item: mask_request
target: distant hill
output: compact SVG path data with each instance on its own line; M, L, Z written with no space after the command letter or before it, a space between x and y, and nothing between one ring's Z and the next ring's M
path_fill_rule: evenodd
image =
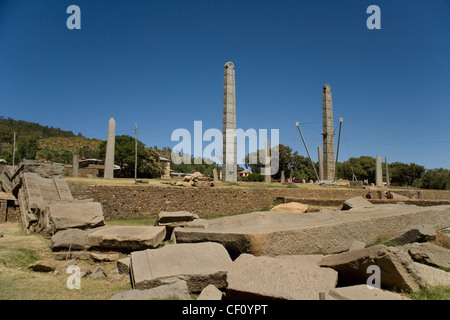
M12 164L13 152L13 140L14 132L16 132L16 146L15 163L19 163L23 159L30 159L34 160L43 159L51 161L66 163L71 163L73 153L77 153L84 158L94 158L98 157L101 140L84 138L80 132L77 136L71 131L65 131L58 128L50 127L31 122L20 120L16 120L0 116L0 158L4 159L10 164Z
M2 116L0 116L0 143L12 143L13 139L14 132L16 132L17 137L29 137L35 139L41 139L53 137L77 137L72 131L65 131L58 128L50 127L41 125L37 123L30 122L21 120L16 120L9 118L5 118ZM78 134L79 138L83 135Z

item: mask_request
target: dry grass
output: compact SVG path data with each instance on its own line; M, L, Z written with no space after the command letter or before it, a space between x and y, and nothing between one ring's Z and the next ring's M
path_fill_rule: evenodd
M97 279L86 277L81 279L81 289L68 290L66 283L69 275L65 273L64 261L55 261L59 275L49 273L33 272L26 267L37 260L53 259L53 254L48 245L48 240L39 235L26 235L18 223L6 223L0 224L0 228L4 233L4 237L0 238L0 300L66 300L75 299L80 300L107 299L116 293L131 289L129 277L123 274L120 280L112 280L112 272L116 267L116 263L112 262L97 263L92 261L78 261L78 266L89 266L92 270L97 266L102 266L110 276L104 279Z

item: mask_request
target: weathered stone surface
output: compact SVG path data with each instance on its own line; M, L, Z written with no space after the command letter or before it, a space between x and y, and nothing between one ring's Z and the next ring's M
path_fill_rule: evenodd
M369 210L361 209L355 209L343 212L323 211L305 214L270 212L256 212L226 217L210 220L202 228L186 226L182 228L175 228L174 232L178 243L182 243L210 241L223 244L233 258L237 257L242 253L250 253L256 255L268 255L319 254L329 254L347 251L355 240L373 244L380 238L393 238L422 223L427 223L439 228L450 224L450 206L421 207L396 204L379 204Z
M319 292L327 292L336 286L338 278L337 272L329 268L321 268L315 263L308 262L304 257L300 256L266 257L257 257L247 254L242 254L233 263L231 268L228 273L228 279L227 298L234 299L267 299L300 300L319 300Z
M450 250L430 243L413 243L404 246L404 251L405 249L414 261L436 267L441 267L450 268Z
M117 267L119 274L128 274L130 270L130 264L131 260L130 257L126 257L126 258L119 259L117 262Z
M119 258L119 254L117 253L97 253L91 252L90 255L93 260L103 262L108 262L117 261Z
M87 241L89 233L85 230L77 229L71 228L73 229L62 230L53 235L51 239L49 244L50 248L54 251L73 250L84 250L88 248Z
M397 293L379 289L374 288L370 289L367 285L358 285L346 287L335 288L330 290L328 294L333 298L337 300L409 300L408 298Z
M187 211L181 211L171 212L161 211L158 215L156 220L155 225L165 225L174 223L185 222L193 221L194 219L198 218L198 216Z
M205 242L196 244L183 244L169 245L153 250L136 251L131 253L131 274L132 284L134 289L149 289L164 284L171 283L180 279L187 281L190 292L199 292L209 284L213 284L220 288L225 288L227 284L226 277L227 272L231 265L232 261L224 247L217 243Z
M366 243L364 242L358 241L354 241L351 246L350 245L349 251L359 250L360 249L364 249L366 247Z
M56 268L56 266L54 262L53 261L45 260L40 260L28 266L28 268L34 271L41 272L53 272Z
M108 300L147 300L164 299L176 297L182 300L190 300L190 296L187 285L186 281L179 280L172 283L164 285L149 289L141 290L136 289L123 292L114 295Z
M149 248L155 248L163 241L166 234L166 229L162 226L112 226L108 227L102 228L89 234L88 239L88 245L92 247L98 247L115 250L124 251L142 250Z
M90 275L90 277L95 278L104 278L108 277L108 276L105 270L101 266L97 266L92 272Z
M346 200L345 202L344 202L342 210L361 209L369 209L374 207L374 205L360 196Z
M408 243L418 242L422 242L434 240L436 237L436 230L432 225L428 224L422 224L418 226L409 230L403 234L391 240L391 242L397 245L404 245Z
M222 300L223 294L220 290L215 287L214 285L210 284L203 289L200 294L197 298L197 300Z
M104 225L104 220L102 208L100 203L87 200L75 200L71 201L57 201L48 203L45 208L45 215L49 218L49 223L55 233L61 230L73 228L78 228L83 229L99 227Z
M380 267L380 279L382 288L410 291L416 291L425 285L424 280L410 257L400 249L393 247L387 247L383 245L378 245L372 247L326 256L319 262L320 266L334 268L339 274L339 286L346 286L360 284L366 284L367 280L370 275L367 272L368 267L374 265Z
M427 286L434 286L443 285L450 286L450 272L448 272L423 264L415 262L413 263L420 272Z
M270 212L289 212L304 213L308 211L309 207L308 205L303 204L296 202L287 202L289 203L285 203L277 205L270 210Z

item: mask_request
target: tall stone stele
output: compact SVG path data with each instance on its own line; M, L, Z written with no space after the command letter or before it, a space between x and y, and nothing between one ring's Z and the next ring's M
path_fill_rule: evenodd
M323 117L323 133L322 131L323 139L323 180L335 180L335 154L334 135L333 116L332 103L332 99L331 90L329 84L325 84L323 87L322 99Z
M114 162L115 140L115 122L114 118L110 118L109 123L107 141L106 152L105 161L104 178L111 179L114 177Z
M237 181L237 165L236 142L236 108L235 85L235 77L234 64L230 62L225 63L224 78L223 112L223 154L222 181Z
M376 168L375 172L376 178L375 176L376 180L375 185L378 186L382 186L383 182L382 173L382 164L381 157L378 155L377 154L376 161Z

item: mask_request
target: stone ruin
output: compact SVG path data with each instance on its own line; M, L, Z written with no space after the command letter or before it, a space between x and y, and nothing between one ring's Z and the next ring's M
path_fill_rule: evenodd
M65 182L59 176L60 166L25 163L16 168L9 168L1 175L2 189L17 195L22 213L25 231L51 235L50 247L56 259L107 261L117 264L118 273L129 275L132 290L115 294L111 299L158 299L174 296L188 300L191 293L200 293L198 299L266 299L325 300L374 299L405 300L405 296L398 293L415 291L428 285L450 285L450 273L436 268L450 268L450 205L422 207L403 204L373 204L360 197L345 201L340 211L324 209L318 212L309 212L307 207L291 204L271 211L257 212L206 220L186 211L174 212L160 212L154 226L103 226L103 217L100 205L92 201L74 200ZM366 286L369 275L366 269L373 264L380 267L381 289L371 290ZM51 263L40 263L30 266L36 270L53 270ZM92 273L90 277L108 277L99 265ZM389 240L395 247L379 244L379 239ZM121 259L119 253L127 256Z
M24 229L28 234L33 233L41 233L46 236L50 236L61 230L73 228L84 229L93 228L104 225L104 220L102 208L100 204L91 200L78 200L74 199L67 183L61 176L64 170L64 165L57 163L40 163L29 160L25 160L17 166L5 166L0 177L1 189L8 194L14 195L20 208L22 224Z

